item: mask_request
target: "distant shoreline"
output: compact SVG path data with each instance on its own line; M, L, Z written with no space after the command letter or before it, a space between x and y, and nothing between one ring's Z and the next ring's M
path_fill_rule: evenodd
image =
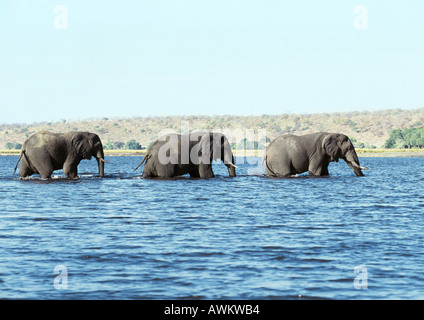
M424 149L358 149L357 147L356 151L359 157L424 157ZM105 150L105 156L144 156L147 150ZM233 153L235 156L262 157L264 153L264 150L233 150ZM0 150L0 156L17 156L20 154L20 150Z

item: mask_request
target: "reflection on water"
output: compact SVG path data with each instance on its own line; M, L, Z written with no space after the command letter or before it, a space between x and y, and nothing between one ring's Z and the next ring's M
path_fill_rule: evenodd
M2 210L0 221L0 298L79 299L298 299L299 295L305 299L325 298L338 299L424 299L423 251L424 203L424 167L422 158L363 158L360 163L370 168L363 177L357 177L345 163L330 164L328 178L310 178L305 174L289 179L266 178L260 166L260 158L238 163L237 177L229 179L225 165L214 164L215 179L141 179L142 168L134 172L140 157L110 157L105 170L106 178L98 179L96 161L83 161L79 167L80 179L66 180L60 171L55 172L53 179L45 181L36 176L24 181L12 175L17 156L0 157L0 203ZM63 290L54 289L55 269L59 265L67 266L68 288ZM354 281L359 276L367 276L368 288L355 288ZM365 266L366 273L353 271L357 266Z

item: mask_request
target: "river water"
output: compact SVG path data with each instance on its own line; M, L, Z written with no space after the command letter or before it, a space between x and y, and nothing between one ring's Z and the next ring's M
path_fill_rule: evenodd
M0 164L0 298L7 299L304 299L424 299L424 158L361 158L361 165L371 168L358 178L343 161L329 165L330 178L310 178L306 175L284 179L268 178L263 175L258 158L237 158L237 177L229 178L223 164L213 164L216 178L208 180L184 178L165 180L141 179L141 169L134 171L142 157L108 157L104 179L98 179L96 161L83 161L79 167L80 179L66 180L61 171L55 172L52 180L44 181L37 177L23 181L12 175L17 156L1 156Z

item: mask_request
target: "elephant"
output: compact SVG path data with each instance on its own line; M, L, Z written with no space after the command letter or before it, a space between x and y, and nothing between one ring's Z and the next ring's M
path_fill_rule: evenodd
M356 176L365 176L361 171L369 168L360 166L357 154L351 141L346 135L338 133L317 132L300 136L289 134L280 136L271 141L267 147L262 162L266 164L266 176L285 177L302 173L308 171L309 176L329 176L328 167L329 163L335 161L342 159L352 168Z
M170 178L188 174L193 178L213 178L214 174L212 168L212 160L221 159L228 169L229 177L236 177L234 158L228 139L222 133L202 132L196 132L184 135L173 133L165 135L157 139L148 149L146 154L141 163L137 166L136 170L145 162L142 176L146 178L159 177L166 178Z
M99 171L99 177L104 178L104 163L108 163L104 158L104 154L102 142L97 134L88 132L80 132L54 133L46 131L40 131L29 137L24 143L22 147L20 156L15 167L15 173L20 161L19 175L21 179L36 174L40 174L43 179L48 179L55 170L63 169L63 172L67 177L72 179L77 178L77 167L82 159L86 159L90 160L93 155L97 159Z

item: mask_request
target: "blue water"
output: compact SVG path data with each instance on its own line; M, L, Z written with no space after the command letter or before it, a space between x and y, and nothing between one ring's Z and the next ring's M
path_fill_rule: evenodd
M304 175L296 178L280 179L264 177L256 158L238 158L238 177L228 178L223 164L214 164L215 179L206 180L185 178L169 180L141 179L141 170L133 172L141 157L107 157L111 164L106 164L106 178L99 180L95 161L84 161L79 165L80 180L65 180L61 171L55 172L53 180L43 181L36 177L24 182L12 175L17 156L2 156L0 160L0 298L21 299L300 299L424 299L424 158L361 158L361 164L370 168L363 177L357 177L344 162L331 163L329 178L309 178ZM67 273L55 270L55 266L65 266Z

